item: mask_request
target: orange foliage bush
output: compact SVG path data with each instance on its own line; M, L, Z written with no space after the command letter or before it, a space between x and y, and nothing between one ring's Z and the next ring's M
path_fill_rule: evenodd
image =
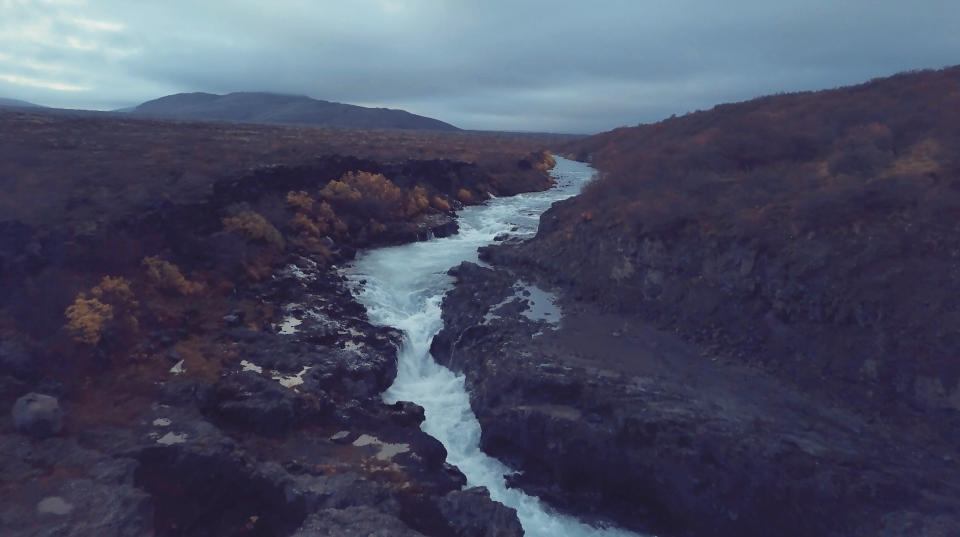
M435 195L431 201L431 206L435 209L446 212L451 210L451 206L449 202L445 199Z
M136 331L138 326L134 310L139 304L134 297L129 280L121 277L106 276L90 290L90 298L84 293L80 293L72 304L64 311L67 319L66 329L73 339L79 342L95 345L101 341L105 329L111 324L129 334Z
M406 210L406 216L413 216L421 213L430 207L430 201L427 195L426 189L422 185L417 185L415 188L407 193Z
M321 196L332 201L363 201L383 206L392 209L396 209L404 194L399 187L380 173L360 172L346 172L338 181L330 181L320 192Z
M243 268L247 277L252 281L261 281L271 276L274 272L275 266L278 261L278 256L275 251L265 251L243 262Z
M100 342L104 331L107 325L114 317L113 307L100 301L96 298L87 298L82 292L75 300L73 304L66 309L65 313L67 320L66 329L75 341L95 345Z
M160 289L182 295L190 295L200 293L206 288L201 282L192 282L185 278L178 267L162 259L158 256L143 258L142 264L145 268L149 279Z
M343 232L347 231L347 225L337 217L331 205L324 201L317 205L313 213L314 220L323 231L328 234L332 232Z
M96 298L112 304L122 304L130 307L134 307L138 305L130 286L130 281L121 277L115 277L105 276L98 285L91 289L91 294Z
M347 230L347 226L338 218L329 203L323 201L318 204L304 191L295 192L291 191L286 196L287 203L297 211L290 224L293 229L303 235L319 237L329 235L335 232L343 232Z
M320 195L326 199L338 201L355 201L360 200L362 196L360 192L344 181L332 180L321 190Z
M247 210L231 217L223 217L222 222L226 229L237 232L252 240L264 241L281 249L284 247L284 239L280 232L268 221L258 213Z
M394 218L404 216L407 208L403 191L387 178L381 174L359 171L346 173L338 180L329 182L321 191L320 195L331 202L351 206L373 218Z
M291 221L291 227L296 231L302 234L318 236L324 235L324 232L316 222L304 213L297 212Z
M304 213L309 213L314 205L314 201L306 191L289 191L286 196L285 199L288 205L297 210Z
M473 199L473 195L468 189L460 188L457 194L457 198L464 203L470 203Z

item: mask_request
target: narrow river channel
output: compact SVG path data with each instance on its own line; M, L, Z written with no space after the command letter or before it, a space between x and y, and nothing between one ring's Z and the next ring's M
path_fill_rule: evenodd
M482 205L465 208L458 213L460 232L454 236L364 252L343 271L355 284L354 291L359 301L365 305L372 322L399 328L406 336L400 355L397 379L384 396L386 402L411 401L424 407L426 419L421 428L444 444L448 452L448 462L456 466L467 476L468 486L486 486L492 498L516 509L526 534L531 537L586 536L632 536L636 534L613 528L595 528L551 510L537 498L506 487L504 476L512 471L499 461L484 454L479 448L480 426L470 406L463 378L435 362L429 352L431 340L442 328L440 305L443 297L454 281L446 272L463 261L477 261L477 248L493 242L494 237L504 233L518 237L529 237L536 233L540 216L552 203L576 195L596 172L585 164L557 157L557 166L551 171L556 183L551 190L491 200Z

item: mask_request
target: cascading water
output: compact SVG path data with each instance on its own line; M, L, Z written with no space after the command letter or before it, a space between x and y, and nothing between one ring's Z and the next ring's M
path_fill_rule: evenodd
M576 195L595 173L588 165L556 157L557 165L552 171L556 186L547 191L494 199L483 205L465 208L458 213L460 232L454 236L364 252L344 272L353 282L366 281L354 287L358 300L365 305L372 322L399 328L406 336L399 358L397 379L383 397L389 403L402 400L415 402L426 410L422 429L442 442L448 453L448 462L456 466L466 475L469 486L486 486L494 499L516 509L526 535L533 537L579 536L632 536L636 534L613 528L596 528L550 510L535 497L506 487L504 476L512 470L479 449L480 426L470 406L463 377L436 363L429 352L431 340L442 328L440 302L454 280L445 272L463 261L477 261L479 247L489 244L499 233L526 238L536 233L540 215L554 202Z

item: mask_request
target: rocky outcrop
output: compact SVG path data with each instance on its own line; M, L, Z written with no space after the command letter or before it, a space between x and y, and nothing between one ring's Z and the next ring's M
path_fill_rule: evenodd
M490 500L489 492L483 487L475 487L470 489L453 491L449 493L437 502L442 517L450 521L451 530L450 534L459 537L504 537L523 536L524 532L513 510Z
M147 492L134 486L133 475L137 462L132 458L121 455L113 456L82 445L74 438L54 437L40 440L17 434L2 434L0 438L0 471L5 476L0 491L0 523L4 530L4 535L42 537L66 535L73 537L93 537L107 535L138 537L153 534L153 502Z
M957 343L949 327L956 322L957 306L946 289L958 289L954 255L958 230L955 224L903 224L915 217L892 213L881 222L864 219L862 233L856 224L818 230L801 237L767 240L727 232L705 233L693 224L655 234L595 239L589 223L578 223L572 240L560 223L576 219L577 206L560 205L545 214L540 236L523 246L489 250L489 258L547 274L568 286L574 294L602 303L607 311L638 317L670 330L730 361L761 366L806 391L814 391L860 406L882 408L894 400L938 414L956 425L960 400L960 370L952 357Z
M35 393L29 393L17 399L12 410L13 426L18 430L36 437L44 437L57 434L62 430L63 412L56 397Z
M432 352L440 361L465 374L472 404L483 429L481 447L518 469L510 482L562 508L601 522L610 520L638 530L651 529L663 535L720 536L900 536L907 527L916 535L949 535L947 528L960 522L955 507L960 499L960 478L954 465L953 448L929 431L900 429L870 416L798 390L761 371L715 360L707 351L635 318L612 314L591 303L567 296L560 301L565 316L559 325L528 318L524 296L516 294L516 273L466 264L452 271L459 281L443 302L445 328L434 341Z
M42 420L24 421L19 410L0 422L0 469L7 484L0 488L0 520L7 536L67 535L73 537L101 535L159 536L244 535L396 535L513 537L523 535L514 511L492 501L484 490L462 491L466 478L445 462L446 452L440 443L420 430L424 409L410 403L384 404L379 397L396 376L397 331L369 324L362 306L354 301L343 277L305 258L287 266L271 280L245 290L278 307L277 323L255 330L246 325L243 311L226 314L220 344L230 349L229 360L215 378L188 374L200 362L187 360L174 349L167 352L179 364L158 387L153 401L132 426L99 425L81 430L70 419L62 436L44 439L13 432L13 426L31 433ZM17 404L34 417L58 409L55 398L30 393ZM5 347L8 356L20 351ZM40 437L55 431L47 426Z

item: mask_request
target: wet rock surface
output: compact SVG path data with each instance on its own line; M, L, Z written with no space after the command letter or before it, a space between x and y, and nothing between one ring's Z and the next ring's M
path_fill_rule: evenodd
M599 521L612 520L629 527L669 535L821 536L950 535L960 523L960 478L955 463L955 447L922 423L907 429L899 422L799 390L758 369L725 362L703 349L634 317L614 314L543 279L543 286L558 291L564 318L560 327L522 315L527 306L516 293L517 274L502 266L492 269L466 263L451 271L459 281L443 302L445 328L434 341L431 351L440 362L466 374L472 405L483 427L482 448L518 469L510 484L539 495L557 506Z
M491 501L487 489L480 487L476 487L465 490L450 492L437 503L443 518L449 520L452 530L451 534L460 537L499 537L522 536L524 532L512 509Z

